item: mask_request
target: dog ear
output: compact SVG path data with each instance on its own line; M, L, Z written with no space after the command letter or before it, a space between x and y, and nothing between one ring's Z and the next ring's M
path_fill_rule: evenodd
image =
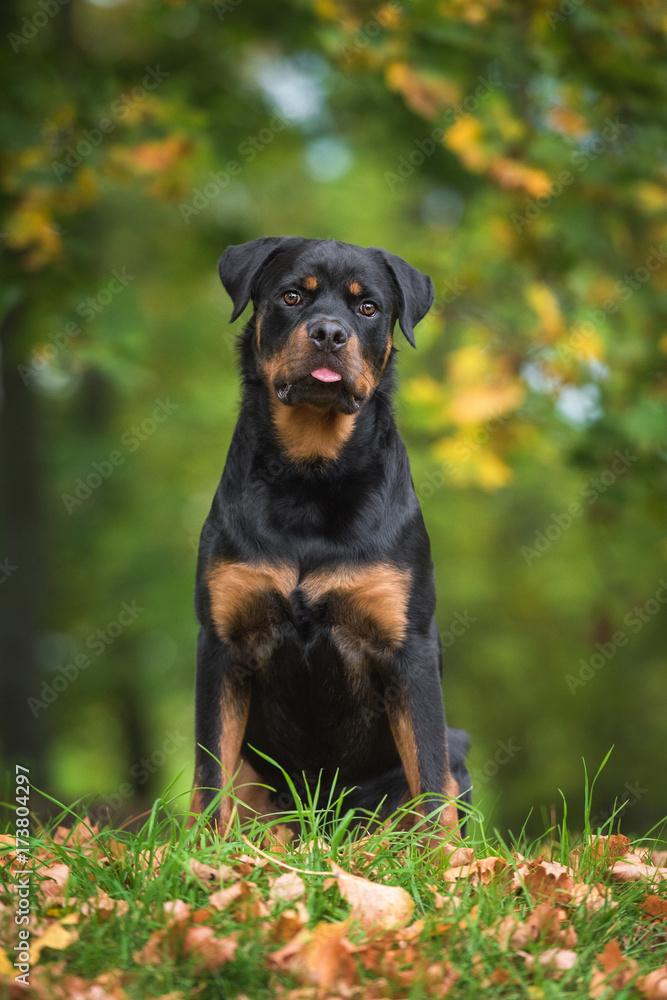
M218 267L221 282L232 300L234 308L229 322L234 322L242 313L256 288L262 272L269 263L294 237L264 237L245 243L228 247L219 260Z
M416 347L413 331L413 327L424 317L434 303L435 291L431 279L410 265L403 259L380 248L382 257L391 277L395 292L399 325L404 335L412 347Z

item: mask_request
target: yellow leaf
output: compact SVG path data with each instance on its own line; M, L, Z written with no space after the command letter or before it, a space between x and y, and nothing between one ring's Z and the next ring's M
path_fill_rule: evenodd
M489 491L503 487L512 477L512 469L487 445L478 445L474 437L468 434L457 434L439 441L434 447L435 454L444 464L450 481L457 486L477 485Z
M13 978L17 970L13 967L12 963L7 956L6 952L0 949L0 978L2 977Z
M443 139L444 145L453 152L457 154L467 168L474 172L481 172L487 167L492 156L482 145L483 130L479 121L471 114L458 119L447 131Z
M546 340L551 341L557 338L564 328L564 322L556 296L548 286L542 283L535 282L528 285L525 292L527 300L539 317L541 328L539 332Z
M489 419L517 409L525 398L525 385L517 378L495 385L482 385L459 392L451 399L448 412L452 422L461 425L478 425Z
M430 376L425 375L413 378L406 384L406 396L412 403L417 404L437 406L443 404L443 387Z
M59 923L53 923L46 928L43 934L34 941L31 945L31 958L34 963L38 963L42 950L46 947L61 951L77 940L78 934L74 931L68 931Z

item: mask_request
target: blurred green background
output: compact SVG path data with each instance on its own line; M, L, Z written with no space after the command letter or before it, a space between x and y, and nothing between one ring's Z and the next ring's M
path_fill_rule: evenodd
M33 783L65 801L88 794L97 816L138 814L176 775L183 791L192 781L195 623L192 596L197 538L221 472L239 401L233 343L247 316L229 328L230 302L217 279L216 260L226 246L264 235L289 234L384 246L433 276L437 304L417 330L417 352L402 342L397 413L432 542L438 587L438 618L446 651L445 699L450 723L470 730L476 803L500 830L541 829L568 796L572 825L580 825L584 758L592 772L615 746L598 784L593 821L604 822L616 800L625 803L623 829L641 833L666 814L667 464L667 14L661 2L454 0L316 0L173 0L6 0L2 8L2 539L0 554L2 751L7 765L29 764Z

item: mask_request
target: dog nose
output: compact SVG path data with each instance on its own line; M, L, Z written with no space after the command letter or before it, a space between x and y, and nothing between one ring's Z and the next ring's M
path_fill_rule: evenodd
M319 319L314 321L308 330L308 338L318 349L330 351L337 351L346 345L349 339L349 335L343 326L337 320Z

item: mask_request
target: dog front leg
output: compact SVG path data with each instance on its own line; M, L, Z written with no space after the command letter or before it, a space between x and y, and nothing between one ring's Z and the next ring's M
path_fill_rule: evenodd
M444 710L437 656L420 653L415 642L413 649L404 647L397 655L392 669L390 682L399 693L397 697L387 701L387 712L392 733L407 779L411 798L426 796L421 809L430 812L441 806L438 822L449 830L455 831L459 825L455 799L461 792L450 771Z
M240 751L246 727L250 704L250 681L239 676L232 666L227 647L215 634L203 627L200 631L197 650L197 668L195 714L195 772L190 812L196 815L207 809L219 791L227 786L227 790L210 819L211 825L224 835L229 825L233 807L230 784L239 766Z

